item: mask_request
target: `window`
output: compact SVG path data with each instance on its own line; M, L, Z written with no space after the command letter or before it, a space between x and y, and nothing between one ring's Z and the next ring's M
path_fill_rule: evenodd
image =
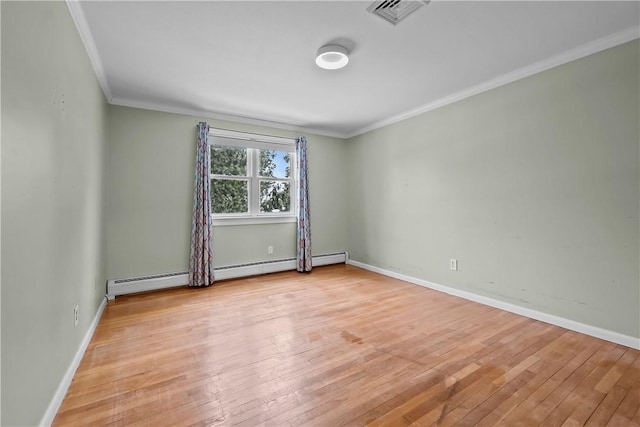
M276 222L295 220L295 143L290 139L211 129L210 142L211 168L211 194L214 223L223 224L235 219L243 222Z

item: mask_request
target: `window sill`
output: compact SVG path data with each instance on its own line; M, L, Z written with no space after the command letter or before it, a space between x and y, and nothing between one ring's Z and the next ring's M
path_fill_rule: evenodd
M265 224L294 223L298 220L296 216L260 216L256 217L212 217L212 224L214 227L219 226L250 225Z

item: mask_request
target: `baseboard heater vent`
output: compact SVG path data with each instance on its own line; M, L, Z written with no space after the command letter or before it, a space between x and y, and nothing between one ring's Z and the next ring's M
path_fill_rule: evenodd
M117 296L140 292L183 286L188 283L188 272L177 272L132 278L118 279L111 279L107 281L107 298L112 299ZM216 280L222 280L296 269L296 258L279 260L219 267L214 269ZM313 256L312 261L312 266L320 266L332 264L346 263L349 255L345 252Z

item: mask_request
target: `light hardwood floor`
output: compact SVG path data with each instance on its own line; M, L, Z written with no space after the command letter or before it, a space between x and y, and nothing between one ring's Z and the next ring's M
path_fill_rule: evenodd
M183 288L118 298L109 303L53 425L242 425L246 426L435 425L573 426L578 425L640 426L640 364L639 351L349 266L341 265L313 269L311 275L289 272L223 282L204 289Z

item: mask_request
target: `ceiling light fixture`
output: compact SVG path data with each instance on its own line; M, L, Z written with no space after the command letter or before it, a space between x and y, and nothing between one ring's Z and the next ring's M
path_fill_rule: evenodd
M349 61L349 53L347 49L338 45L325 45L318 50L316 60L316 64L321 68L329 70L336 70L345 67Z

